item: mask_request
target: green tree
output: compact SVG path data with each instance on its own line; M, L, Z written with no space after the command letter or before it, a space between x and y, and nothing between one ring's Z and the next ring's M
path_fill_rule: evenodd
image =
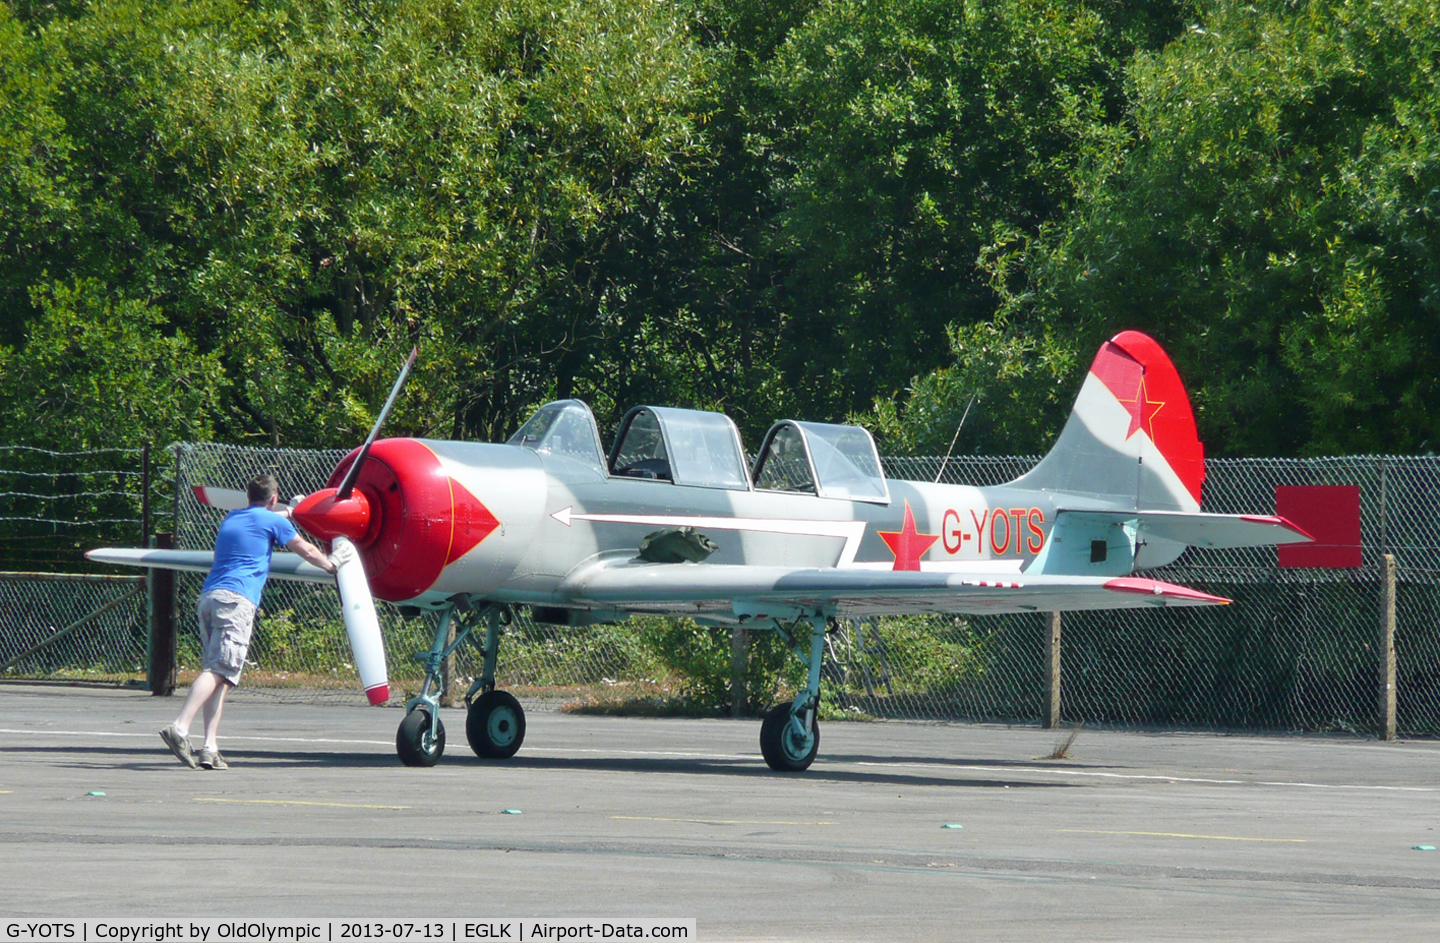
M947 329L948 348L955 364L914 377L903 400L877 398L870 413L852 415L851 420L871 428L882 451L889 454L982 454L1017 455L1042 453L1058 431L1078 389L1076 368L1082 365L1073 348L1052 334L1033 337L1012 329L1003 318Z
M1075 173L1089 155L1113 149L1123 108L1122 80L1135 34L1154 30L1137 19L1119 16L1114 5L1065 0L964 3L918 0L885 3L839 0L824 5L790 35L765 77L780 107L773 129L752 132L772 160L772 183L784 200L772 246L788 261L784 294L786 374L810 412L834 416L879 396L892 397L919 368L946 362L948 324L963 328L990 319L1000 302L988 274L977 262L988 245L1029 233L1056 218L1073 196Z
M518 0L460 5L439 0L250 4L212 0L135 2L94 5L74 17L50 16L34 40L60 67L54 109L75 146L77 223L36 248L54 270L75 271L158 308L201 349L221 357L226 383L214 409L215 428L228 438L258 435L295 445L352 443L364 432L408 345L419 340L426 351L417 380L395 418L395 430L497 437L547 395L598 394L651 342L630 323L611 259L664 225L666 193L679 165L695 154L693 92L705 79L705 58L691 39L684 9L649 0ZM11 252L0 263L7 286L34 280Z
M183 333L167 334L164 314L143 302L112 294L93 279L71 283L53 283L34 289L34 302L42 314L31 322L23 351L0 346L0 412L7 416L9 433L31 445L58 448L137 448L146 444L210 438L209 407L224 381L217 354L201 354Z
M46 250L56 230L63 230L71 224L75 207L68 188L69 162L73 146L56 106L59 78L43 47L12 14L8 6L0 5L0 259L4 260L6 276L0 283L0 307L11 313L29 309L28 286L39 279L49 259ZM0 320L0 343L20 343L25 318L12 315Z
M1332 0L1245 2L1214 0L1194 27L1161 53L1139 57L1131 70L1134 134L1131 146L1089 166L1072 213L1034 242L1021 264L1030 277L1025 291L1012 293L1008 307L1017 330L1062 332L1081 350L1123 327L1146 329L1168 347L1190 387L1202 435L1211 453L1268 455L1415 451L1433 448L1440 434L1436 379L1440 288L1436 202L1440 189L1440 104L1434 65L1440 52L1440 19L1426 0L1364 5Z

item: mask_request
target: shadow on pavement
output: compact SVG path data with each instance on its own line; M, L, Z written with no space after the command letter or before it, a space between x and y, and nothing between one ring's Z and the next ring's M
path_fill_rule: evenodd
M1016 778L944 775L940 773L876 771L832 768L831 763L913 763L908 757L849 755L833 758L823 756L805 773L779 773L769 770L758 757L729 759L700 758L606 757L567 758L520 755L505 761L485 761L467 753L446 754L440 761L440 766L472 768L478 776L489 770L590 771L712 776L904 786L930 786L964 788L1067 788L1073 783L1039 783ZM44 745L0 747L0 757L9 754L53 755L55 765L82 769L111 768L145 769L160 766L181 766L158 742L154 748L139 745L55 746ZM356 753L221 748L233 772L250 769L342 768L369 769L401 767L392 753ZM1004 764L984 763L996 767L996 773L1003 773ZM963 761L936 761L954 765L964 765ZM424 775L425 770L416 768L415 775Z

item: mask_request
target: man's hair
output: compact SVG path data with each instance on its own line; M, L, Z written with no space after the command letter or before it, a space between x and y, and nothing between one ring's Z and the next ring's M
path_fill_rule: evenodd
M255 476L247 485L247 494L249 503L253 505L265 505L278 494L278 483L275 477L267 473L262 473Z

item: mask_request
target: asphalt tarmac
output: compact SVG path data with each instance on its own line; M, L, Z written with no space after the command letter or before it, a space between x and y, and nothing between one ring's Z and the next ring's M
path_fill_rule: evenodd
M819 760L805 775L774 775L758 756L758 721L616 719L532 712L523 751L507 763L482 762L465 745L462 711L447 711L449 750L435 769L405 769L393 756L399 710L279 704L252 696L228 704L221 745L231 769L192 772L175 761L156 735L180 703L132 691L0 684L0 917L696 918L699 940L1435 940L1440 933L1440 852L1415 849L1440 844L1440 742L1082 730L1065 760L1046 760L1063 736L1058 732L996 724L824 723Z

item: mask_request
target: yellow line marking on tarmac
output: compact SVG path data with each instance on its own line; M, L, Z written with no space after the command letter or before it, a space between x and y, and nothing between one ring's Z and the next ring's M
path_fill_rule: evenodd
M0 790L0 794L12 794L14 790Z
M626 820L676 822L685 822L701 824L738 824L761 825L809 825L826 826L836 824L832 822L813 822L791 821L761 820L733 820L636 816L610 815L609 819Z
M292 800L240 799L209 797L195 797L193 801L204 802L292 805L371 809L407 810L411 806L396 805L361 804Z
M1123 835L1132 835L1197 839L1264 842L1279 843L1305 843L1309 840L1288 838L1268 838L1160 832L1147 831L1107 830L1079 829L1060 829L1059 832L1098 834Z

